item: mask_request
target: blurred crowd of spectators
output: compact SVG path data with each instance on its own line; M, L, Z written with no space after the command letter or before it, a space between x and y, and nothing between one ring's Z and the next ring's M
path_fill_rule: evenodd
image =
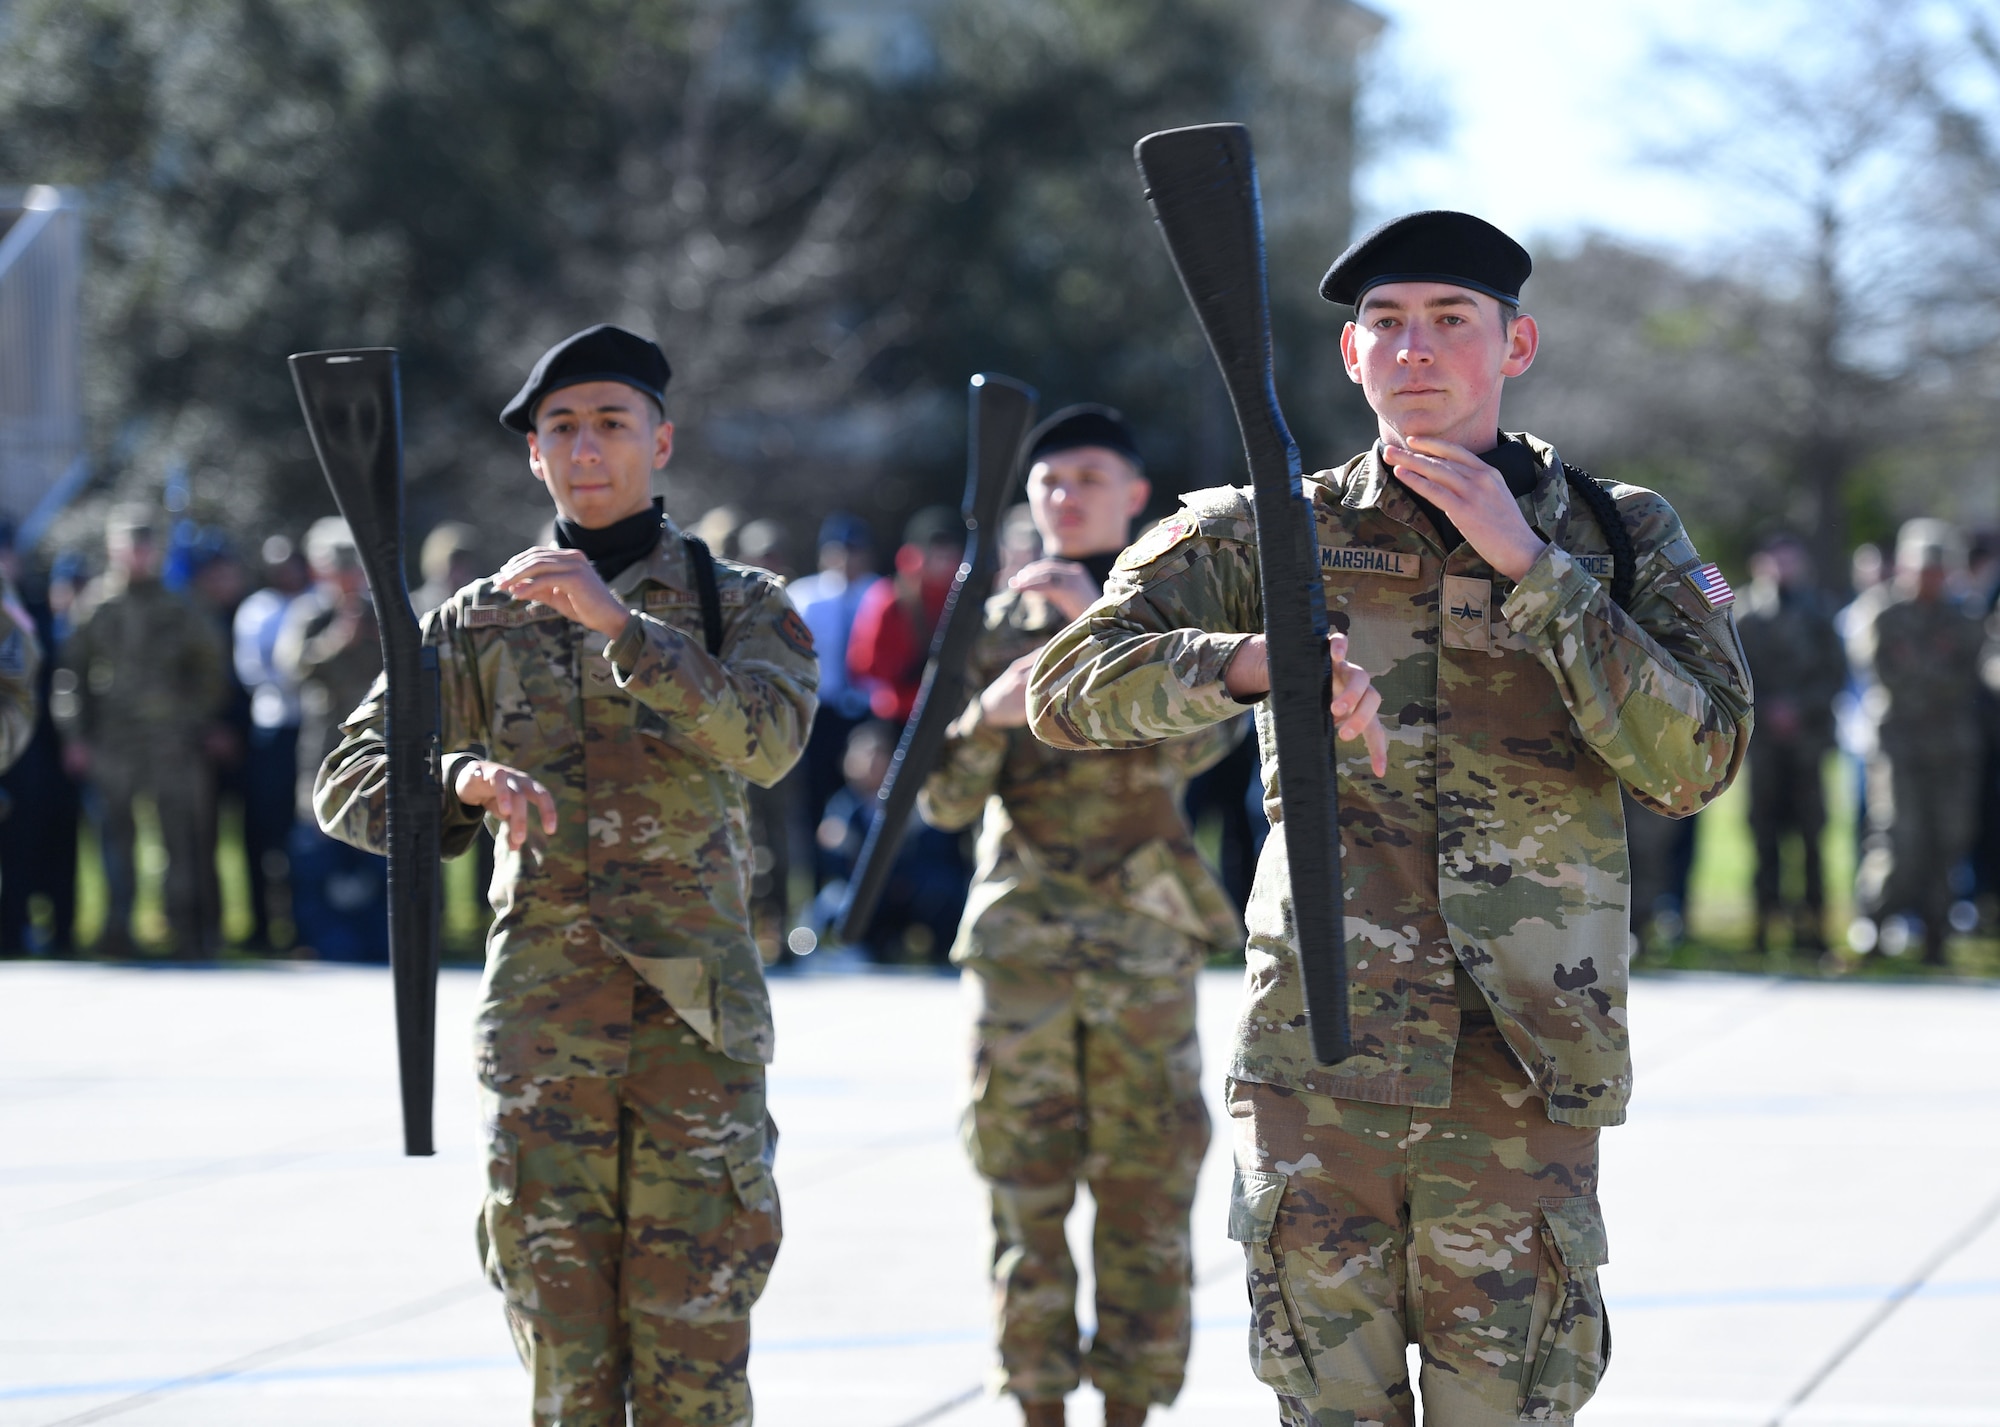
M1805 541L1790 532L1769 536L1752 556L1750 585L1736 607L1737 625L1756 688L1756 722L1747 771L1754 862L1755 950L1824 955L1836 941L1862 956L1920 955L1930 965L1944 965L1948 937L2000 922L2000 598L2000 532L1967 536L1948 522L1925 518L1905 522L1890 552L1865 544L1853 553L1848 602L1836 600L1817 577ZM1690 876L1701 818L1675 822L1648 812L1627 796L1626 811L1634 876L1633 929L1643 950L1667 949L1685 937ZM1830 928L1823 859L1829 759L1836 791L1849 790L1857 855L1849 923Z
M177 957L210 959L223 949L222 859L236 857L250 916L242 949L350 961L386 960L386 886L382 861L322 835L310 812L312 774L381 667L372 607L351 536L338 518L319 520L294 541L274 534L248 562L212 531L131 508L109 519L101 568L65 552L41 574L26 572L0 527L0 566L21 593L44 649L42 708L32 746L0 780L0 954L72 955L76 948L79 829L90 827L103 860L104 916L93 954L132 956L140 871L134 805L153 809L167 946ZM1851 600L1842 605L1822 588L1801 540L1781 533L1759 547L1736 615L1759 698L1749 769L1757 948L1823 953L1832 939L1872 956L1916 951L1942 962L1946 937L2000 918L2000 541L1929 520L1908 522L1891 553L1866 545L1854 554ZM964 547L959 513L938 506L917 512L884 562L867 521L835 512L818 529L815 570L789 568L783 528L718 507L693 526L718 552L783 576L822 657L821 707L801 764L777 789L753 791L757 933L774 960L829 942ZM859 953L882 964L942 962L954 937L970 876L967 839L913 821ZM1627 800L1639 948L1668 948L1685 936L1697 819L1673 823ZM1190 816L1208 826L1226 886L1245 902L1265 826L1252 742L1190 787ZM1851 923L1830 930L1821 847L1828 817L1823 775L1836 752L1854 793L1858 862ZM498 561L468 525L444 523L424 540L415 603L422 614ZM1024 506L1003 524L999 586L1041 552ZM491 872L489 842L481 848L480 887Z
M373 612L352 537L339 518L318 520L297 541L274 534L249 563L212 530L129 507L111 513L99 572L78 553L59 554L39 579L21 568L9 532L0 529L0 564L21 593L44 650L39 721L30 747L0 781L0 954L70 955L77 949L78 827L92 827L103 864L104 916L91 950L100 957L133 955L140 874L136 808L149 806L165 866L159 869L167 944L181 959L210 959L223 949L223 875L233 871L247 892L251 952L303 951L331 961L386 960L386 884L382 862L321 835L309 811L312 774L381 667ZM419 608L429 607L478 572L472 530L447 524L425 541Z

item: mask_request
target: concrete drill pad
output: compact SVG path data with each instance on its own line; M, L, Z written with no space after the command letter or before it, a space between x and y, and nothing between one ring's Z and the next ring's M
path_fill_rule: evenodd
M410 1161L399 1155L388 980L381 971L291 966L202 972L17 963L0 967L0 1427L74 1423L441 1427L527 1420L525 1381L474 1259L471 1224L481 1173L466 1037L476 978L454 970L441 980L437 1157ZM1869 987L1689 976L1641 980L1633 998L1639 1093L1630 1125L1606 1133L1604 1197L1614 1259L1603 1275L1617 1332L1614 1368L1585 1422L1762 1427L1899 1285L2000 1195L1998 988L1965 986ZM900 1427L921 1420L966 1427L1016 1422L1014 1409L981 1393L988 1369L984 1200L956 1142L966 1016L954 981L924 976L816 975L775 981L780 1057L771 1081L788 1238L755 1323L752 1378L766 1427ZM2000 1228L1968 1242L1788 1418L1797 1427L2000 1427ZM1197 1329L1188 1388L1162 1426L1275 1421L1273 1402L1247 1370L1239 1251L1223 1237L1228 1146L1218 1133L1196 1203ZM1204 976L1202 1018L1215 1116L1236 977ZM1097 1422L1095 1394L1073 1398L1072 1422ZM1073 1240L1087 1237L1087 1199L1072 1222Z

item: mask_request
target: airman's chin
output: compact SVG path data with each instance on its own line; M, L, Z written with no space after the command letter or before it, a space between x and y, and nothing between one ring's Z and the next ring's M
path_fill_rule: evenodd
M1441 436L1454 427L1452 418L1441 411L1421 409L1413 410L1392 408L1384 416L1385 421L1395 433L1405 438L1433 438Z

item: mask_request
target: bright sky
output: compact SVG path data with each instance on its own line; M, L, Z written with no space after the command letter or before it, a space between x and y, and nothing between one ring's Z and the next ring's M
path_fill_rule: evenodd
M1392 21L1377 50L1364 64L1364 104L1378 128L1378 159L1358 176L1363 225L1401 211L1441 205L1478 212L1524 240L1573 238L1589 230L1605 231L1652 246L1699 254L1728 244L1742 224L1727 190L1645 162L1645 152L1665 135L1660 71L1649 62L1664 43L1718 47L1740 54L1770 53L1790 31L1806 0L1446 0L1362 0ZM1435 115L1443 124L1438 143L1399 142L1396 135L1412 129L1396 115Z

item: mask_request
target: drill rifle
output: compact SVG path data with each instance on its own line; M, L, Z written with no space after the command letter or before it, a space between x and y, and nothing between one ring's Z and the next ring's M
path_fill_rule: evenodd
M847 898L839 916L840 936L849 943L859 943L865 934L897 856L915 801L941 750L946 730L966 706L966 669L983 623L983 612L997 566L997 527L1016 484L1024 439L1033 421L1037 393L1020 382L990 372L972 377L969 393L970 421L968 478L962 508L966 526L965 552L937 625L916 702L883 782Z
M434 1154L432 1123L443 809L439 767L440 715L436 650L426 647L409 597L404 562L402 438L398 359L395 349L373 348L296 354L288 361L316 454L343 517L351 529L374 603L386 677L386 815L391 968L395 1000L405 1154Z
M1239 124L1216 124L1158 132L1141 140L1135 151L1156 221L1224 379L1243 439L1253 490L1270 680L1270 714L1275 734L1284 835L1304 996L1315 1058L1334 1065L1352 1054L1342 910L1342 878L1327 619L1313 512L1302 490L1300 455L1280 410L1275 387L1261 201L1248 131Z

